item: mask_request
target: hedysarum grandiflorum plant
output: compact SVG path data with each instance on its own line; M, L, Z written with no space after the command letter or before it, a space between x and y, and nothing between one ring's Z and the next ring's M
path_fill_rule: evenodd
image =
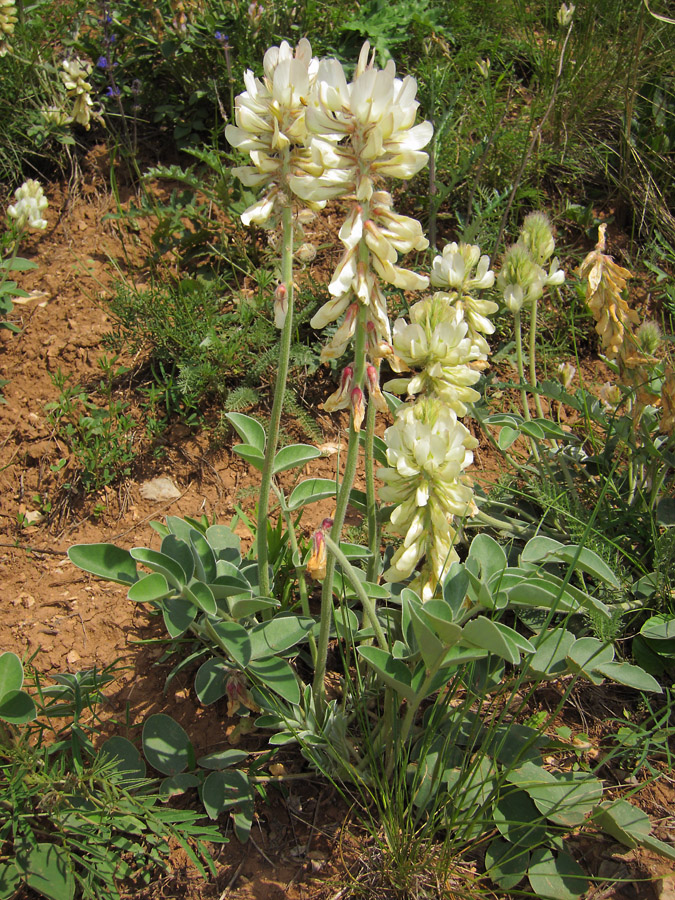
M379 573L379 534L377 525L373 462L373 448L376 408L382 406L378 373L381 358L391 353L391 332L383 283L409 291L427 287L429 278L398 266L398 256L414 250L422 251L429 245L417 220L395 213L391 195L381 188L385 178L410 179L429 161L423 149L431 138L433 129L429 122L415 124L418 107L415 78L397 79L393 60L381 71L377 68L368 41L363 45L352 81L348 82L338 60L322 60L306 119L312 152L325 171L314 181L293 176L290 184L298 195L309 201L319 202L338 197L351 198L352 206L338 234L345 249L328 288L333 298L320 309L310 323L318 329L345 316L332 342L323 350L324 359L336 358L353 342L353 362L344 373L340 387L324 406L330 411L344 408L350 411L349 445L330 536L334 544L339 543L358 462L358 436L366 416L365 457L368 531L371 557L367 575L374 579ZM329 553L322 593L322 610L314 685L315 705L323 704L323 682L332 607L335 555ZM372 400L366 405L366 391Z

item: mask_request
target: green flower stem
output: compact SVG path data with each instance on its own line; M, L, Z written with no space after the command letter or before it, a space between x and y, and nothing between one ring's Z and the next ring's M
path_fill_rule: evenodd
M526 421L531 421L531 416L529 410L527 392L525 386L523 358L522 333L522 329L520 309L514 313L514 325L516 348L516 357L519 385L520 385L521 401L523 409L523 414Z
M329 635L333 606L333 586L336 558L333 553L328 553L326 575L323 582L322 590L318 647L313 686L313 693L316 712L319 716L325 707L324 682ZM351 411L348 446L343 477L337 497L333 525L331 531L332 543L338 544L346 515L350 495L357 469L359 448L359 435L354 426L354 415ZM359 311L354 344L355 353L353 383L356 387L362 385L365 371L366 329L366 310L363 306Z
M540 418L545 418L543 411L539 394L537 390L536 357L537 308L537 301L535 298L532 303L530 315L529 348L529 362L530 384L534 388L533 395L535 406L537 413Z
M327 548L341 567L345 575L350 582L361 602L365 613L375 633L376 638L381 648L385 650L389 649L386 637L377 617L375 603L368 595L354 568L336 542L327 534L325 540Z
M293 560L299 560L300 564L295 566L301 606L304 615L310 618L311 614L309 604L307 585L305 575L305 566L300 555L300 551L292 515L286 503L284 494L273 482L272 486L279 502L282 515L286 524ZM316 665L317 650L314 636L309 633L308 638L313 664Z
M259 590L260 596L270 596L270 583L268 567L267 523L274 462L277 449L283 400L286 388L293 324L293 240L292 209L289 202L284 208L282 216L282 283L286 288L287 312L282 332L277 374L271 416L267 438L258 509L256 541L257 548Z
M365 438L364 447L367 508L368 546L372 555L368 562L366 576L368 581L375 582L380 572L380 540L377 516L377 506L375 488L374 463L374 444L376 413L376 406L370 399L367 408Z

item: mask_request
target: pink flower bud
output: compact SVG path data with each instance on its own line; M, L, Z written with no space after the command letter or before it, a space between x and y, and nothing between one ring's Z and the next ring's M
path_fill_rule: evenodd
M284 284L279 284L275 290L274 299L275 327L279 328L283 328L288 310L288 302L287 289Z
M359 433L361 429L361 425L365 416L365 407L363 393L359 387L355 387L351 392L351 405L354 428L357 433Z

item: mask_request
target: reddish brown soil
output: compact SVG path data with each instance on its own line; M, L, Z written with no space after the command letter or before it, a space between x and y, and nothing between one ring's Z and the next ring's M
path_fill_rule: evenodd
M168 515L215 515L221 522L230 520L245 489L257 483L256 474L226 448L213 449L206 434L192 434L180 424L168 431L165 456L158 462L139 465L128 482L55 510L50 520L25 527L23 517L58 499L63 476L49 467L69 455L49 427L44 406L59 394L50 377L59 368L80 383L94 383L100 375L101 339L112 323L99 296L110 286L116 265L124 276L134 280L144 255L143 241L126 235L123 246L112 225L101 220L115 207L105 188L106 159L102 150L94 150L86 160L82 179L72 193L64 183L49 186L48 231L29 239L20 252L39 264L21 283L36 295L16 308L17 336L0 328L0 377L8 379L0 412L0 558L2 637L0 648L33 658L39 672L75 671L119 663L119 675L108 691L107 718L132 722L131 738L149 712L167 711L187 728L199 754L227 745L235 722L228 720L219 704L202 709L193 694L189 674L176 677L164 695L164 681L173 663L159 661L164 647L145 642L164 634L145 609L126 600L124 589L89 577L72 566L65 553L75 543L106 541L125 547L159 545L149 523ZM151 898L233 898L261 900L358 896L363 888L370 897L404 896L378 886L377 853L370 840L349 829L349 810L333 788L308 774L306 780L292 781L286 794L270 790L268 804L259 804L250 843L242 848L233 837L218 855L218 877L204 884L181 853L175 853L172 872L142 895ZM592 889L595 900L659 896L649 882L669 871L668 865L647 854L610 845L604 840L579 839L579 850L590 870L601 877L626 879L627 884ZM139 484L157 475L169 475L182 492L180 498L163 504L142 499ZM646 802L655 818L672 822L673 791L669 779L649 789ZM500 468L484 446L476 455L476 478L486 484L496 481ZM327 416L320 419L328 443L339 444L343 436ZM314 465L311 474L334 475L335 455ZM286 771L301 771L302 761L290 752ZM306 524L314 526L330 509L316 509ZM457 896L446 885L437 896ZM658 836L673 840L665 826ZM598 708L597 723L606 715Z

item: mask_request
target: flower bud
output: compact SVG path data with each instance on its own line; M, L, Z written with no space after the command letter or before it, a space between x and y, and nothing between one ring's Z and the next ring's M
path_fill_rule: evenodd
M658 324L652 320L645 320L636 331L635 335L642 351L649 356L655 356L662 342L662 335Z
M555 243L550 222L547 216L540 212L532 212L525 218L518 242L523 244L529 251L532 258L537 264L542 265L552 256L555 248Z
M575 4L572 3L568 4L563 2L560 7L557 14L557 21L561 28L566 28L572 20L575 10Z
M275 290L274 301L275 327L281 329L283 328L288 310L288 294L286 286L283 284L279 284Z
M339 388L324 402L323 407L327 412L332 412L349 407L350 401L350 394L353 384L353 367L347 366L343 371Z
M363 393L359 387L355 387L351 392L351 407L353 419L354 430L358 433L360 432L362 423L365 416L365 407Z
M567 390L570 388L576 373L576 367L568 362L557 365L557 371L559 375L562 386Z

